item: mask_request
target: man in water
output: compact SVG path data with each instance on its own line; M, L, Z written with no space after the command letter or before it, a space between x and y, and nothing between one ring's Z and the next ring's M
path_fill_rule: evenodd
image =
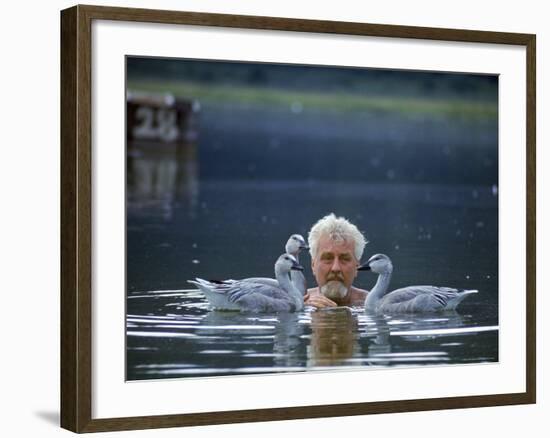
M357 270L366 242L364 237L357 227L342 217L337 217L332 213L318 221L311 229L308 236L312 265L312 270L317 283L318 287L308 289L304 298L305 304L319 308L339 306L362 306L368 291L354 287L352 284L357 274Z

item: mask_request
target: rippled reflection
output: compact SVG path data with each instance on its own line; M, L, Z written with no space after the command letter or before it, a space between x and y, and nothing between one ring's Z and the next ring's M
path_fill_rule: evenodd
M342 365L354 355L354 350L358 350L357 339L358 335L356 319L349 308L343 307L344 308L326 309L315 311L311 314L311 343L308 349L308 365L315 366L331 366Z
M315 311L309 308L297 314L258 314L211 311L202 293L196 290L164 290L132 293L128 296L127 333L127 379L130 380L307 371L334 369L492 362L498 361L498 329L493 319L482 311L475 314L450 313L418 316L405 315L383 316L366 313L360 308L340 308Z

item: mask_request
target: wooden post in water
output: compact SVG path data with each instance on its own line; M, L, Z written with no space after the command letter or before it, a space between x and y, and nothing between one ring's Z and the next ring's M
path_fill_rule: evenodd
M150 94L128 91L127 96L126 138L127 142L127 194L128 208L139 208L153 204L162 203L167 207L166 213L169 217L171 210L171 202L175 199L187 201L192 206L197 197L198 183L197 145L198 135L198 114L200 107L197 101L177 99L170 94Z

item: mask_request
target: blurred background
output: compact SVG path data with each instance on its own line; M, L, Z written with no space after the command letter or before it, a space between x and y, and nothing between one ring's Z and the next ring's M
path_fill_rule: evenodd
M272 275L273 264L291 233L302 233L305 238L312 224L330 212L349 218L368 238L364 259L376 252L385 252L395 261L394 285L420 283L489 289L481 298L496 305L498 260L498 84L497 76L355 68L127 57L128 130L127 147L127 291L187 288L187 280L196 277L216 279ZM369 289L376 279L368 275L358 277L358 285ZM302 253L301 261L312 284L309 254Z

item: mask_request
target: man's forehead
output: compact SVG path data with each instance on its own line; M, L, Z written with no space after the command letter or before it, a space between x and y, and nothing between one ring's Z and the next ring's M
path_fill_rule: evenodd
M335 240L328 236L323 236L319 239L318 252L320 254L329 252L340 253L348 253L346 252L354 253L354 245L352 241L346 240Z

